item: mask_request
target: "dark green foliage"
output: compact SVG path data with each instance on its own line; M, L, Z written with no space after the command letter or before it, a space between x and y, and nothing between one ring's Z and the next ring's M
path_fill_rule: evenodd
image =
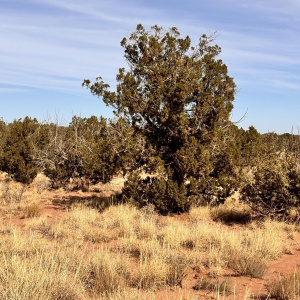
M221 50L217 45L210 45L214 38L203 35L197 45L193 46L190 37L180 38L180 34L176 28L172 28L166 31L157 26L153 26L150 31L146 31L142 25L138 25L136 29L128 39L124 38L121 43L129 66L129 72L122 68L117 76L118 83L116 92L108 91L109 86L103 82L100 76L93 85L89 80L84 80L83 85L88 87L94 95L101 96L106 104L114 107L116 115L125 119L127 123L131 125L136 135L141 133L145 140L145 148L150 156L136 164L136 168L143 168L156 174L158 178L149 178L147 182L139 180L143 193L132 191L131 196L138 202L152 202L161 210L181 211L186 209L190 196L198 192L204 195L214 194L210 198L219 196L218 190L226 188L226 195L232 189L228 187L232 170L230 166L225 172L221 166L224 155L230 160L230 154L226 150L226 138L231 124L229 119L233 104L235 89L235 85L232 78L227 75L227 66L217 57ZM193 187L185 183L193 180Z
M299 215L300 188L300 171L298 162L291 158L288 162L278 156L274 159L266 160L259 165L254 173L254 179L247 182L241 191L241 199L248 204L249 204L252 209L260 214L267 216L278 216L287 217L290 213L292 209L296 210Z
M8 128L7 127L6 123L1 119L0 122L0 158L2 158L4 153L3 154L4 149L4 147L3 149L6 140L6 136Z
M253 177L246 178L244 187L241 189L242 200L249 204L253 210L262 215L267 215L287 218L291 219L292 212L292 219L299 218L300 184L300 170L299 157L300 141L298 136L288 134L280 135L273 133L269 133L261 136L261 143L259 147L259 155L252 170Z
M261 136L254 127L255 126L250 126L248 130L246 131L242 129L240 131L241 156L241 162L242 166L251 166L255 165L255 162L258 157L261 153Z
M230 159L222 157L220 170L225 170L228 166L232 165L236 171L237 177L231 177L234 181L234 185L239 187L242 181L244 181L241 191L241 199L252 207L253 210L262 215L280 216L285 218L289 216L292 210L294 219L299 215L300 185L300 172L299 157L300 141L299 136L288 134L278 135L275 133L268 133L261 136L252 125L247 131L233 127L231 134L235 141L235 146L228 152ZM228 164L230 160L232 164Z
M33 147L32 138L38 126L38 123L36 119L32 119L26 116L23 120L19 119L10 124L6 126L4 134L4 124L1 123L3 139L2 142L0 162L0 169L5 172L11 175L14 180L27 184L32 182L38 171L34 164L32 157Z
M149 204L153 204L160 213L175 212L187 210L187 204L186 198L187 192L186 187L183 183L180 187L177 182L170 180L172 179L166 180L162 178L154 177L148 177L144 180L135 174L128 178L129 179L125 182L125 186L123 190L123 195L127 201L130 201L139 206L143 206Z

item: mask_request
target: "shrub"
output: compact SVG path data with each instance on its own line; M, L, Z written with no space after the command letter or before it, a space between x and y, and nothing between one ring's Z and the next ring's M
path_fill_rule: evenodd
M212 292L218 292L221 294L228 294L230 291L230 283L229 279L225 279L208 277L201 277L203 278L199 279L193 287L193 289L197 291L200 290L208 290Z
M67 127L60 126L52 123L40 125L39 131L35 133L36 145L34 155L34 161L44 173L52 182L53 188L66 187L72 178L73 184L69 184L69 188L89 191L89 184L103 183L107 183L116 175L122 172L125 173L132 168L135 159L139 159L140 155L144 148L143 141L138 134L134 134L132 128L122 120L114 121L109 121L102 117L91 116L90 118L83 118L75 116Z
M166 280L167 284L171 286L177 285L181 287L182 287L182 283L185 278L186 278L188 274L187 272L188 260L186 256L182 255L174 255L172 258L172 256L167 259L168 263L169 263L169 267Z
M33 152L33 148L32 137L38 127L38 123L36 119L32 119L26 116L23 120L20 119L15 121L7 126L7 130L4 141L2 144L2 150L0 158L0 169L6 172L11 175L14 180L27 184L32 182L36 175L38 170L34 164L32 156Z
M32 187L36 189L37 193L40 194L45 191L47 190L51 187L51 183L50 179L46 177L46 176L40 173L36 177L33 181L31 185Z
M141 179L136 175L134 175L129 177L124 186L123 191L123 195L125 200L133 202L136 206L142 207L150 204L154 205L157 210L161 213L174 212L178 212L182 211L187 210L187 204L186 202L187 192L185 187L183 183L179 187L177 182L170 179L166 181L164 178L154 177L148 177L145 179Z
M292 160L287 162L277 157L260 164L254 172L254 180L248 180L241 191L241 200L248 204L253 210L262 215L267 216L271 216L288 217L291 211L295 212L295 208L299 212L300 190L300 171L296 162Z
M16 203L20 203L27 188L26 185L20 183L16 183L11 180L10 178L6 178L2 187L2 190L1 197L7 204Z

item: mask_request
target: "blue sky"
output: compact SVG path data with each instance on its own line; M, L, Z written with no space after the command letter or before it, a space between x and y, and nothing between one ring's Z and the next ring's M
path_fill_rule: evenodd
M146 28L155 24L165 27L177 26L183 37L188 34L195 43L203 33L217 32L217 43L222 49L221 57L228 68L230 76L234 77L238 88L232 120L237 121L247 112L246 116L240 124L244 129L253 124L260 132L274 131L278 133L297 131L300 123L300 0L205 0L174 1L90 0L0 0L0 117L7 121L27 116L36 117L40 120L58 118L63 122L68 123L73 115L88 117L92 115L112 117L112 110L104 105L100 99L94 96L81 86L83 79L93 80L100 75L114 89L116 84L115 79L119 67L126 66L120 41L134 30L137 24L142 23Z

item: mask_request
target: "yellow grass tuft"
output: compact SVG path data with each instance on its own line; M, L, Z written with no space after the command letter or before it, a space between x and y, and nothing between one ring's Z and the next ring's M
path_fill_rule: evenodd
M295 271L283 275L279 273L277 278L274 278L267 286L267 287L269 291L269 296L276 299L283 300L290 300L299 299L300 297L300 274L299 272L296 268Z

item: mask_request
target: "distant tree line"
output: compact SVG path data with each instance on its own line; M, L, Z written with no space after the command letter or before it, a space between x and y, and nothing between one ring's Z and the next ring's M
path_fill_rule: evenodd
M84 118L74 116L68 127L52 123L39 122L35 119L27 117L6 124L4 121L0 121L0 167L1 171L7 172L15 180L27 184L31 183L38 172L42 172L51 179L54 188L62 187L72 178L78 178L85 182L95 183L99 182L106 183L110 181L114 175L125 174L130 171L139 160L143 159L143 140L138 136L132 134L132 129L123 120L114 121L96 117Z
M275 133L261 134L252 126L245 130L232 124L226 129L226 138L222 149L215 154L209 150L205 154L205 161L197 161L198 157L186 152L186 159L193 164L203 163L203 169L213 166L213 172L207 171L207 175L202 177L202 187L193 188L193 181L186 180L184 189L194 188L191 193L182 195L185 199L183 207L160 195L162 180L155 179L163 177L165 173L159 173L160 162L158 158L153 155L153 149L148 149L145 137L136 134L131 126L123 120L111 120L95 116L84 118L74 116L68 127L52 123L39 122L35 119L28 117L8 123L0 120L0 170L6 172L15 180L29 185L40 171L52 180L52 188L66 187L72 178L78 184L73 186L74 189L88 190L88 184L107 183L116 175L122 176L129 175L123 191L123 196L129 201L141 206L148 203L154 204L160 212L188 210L189 206L207 203L216 204L221 203L234 192L239 190L243 200L259 213L265 215L289 215L292 210L298 209L300 194L300 174L299 170L300 148L300 135L286 134L279 135ZM154 175L144 179L142 184L139 175L142 171ZM173 190L175 199L181 191ZM150 187L151 180L155 183ZM172 193L171 187L168 191Z
M34 179L38 172L42 172L52 180L54 187L61 187L72 178L83 178L94 184L99 182L107 183L116 175L124 175L132 173L148 162L149 167L142 171L151 173L151 168L156 168L157 163L154 158L150 163L151 149L147 149L145 138L141 135L137 135L131 126L122 119L112 120L94 116L83 118L74 116L68 126L62 126L52 122L39 122L34 118L27 117L8 123L0 120L0 170L9 173L14 180L28 184ZM246 131L232 124L227 137L226 147L214 159L217 169L215 173L235 174L232 169L236 166L243 165L248 165L254 160L258 153L258 146L261 136L253 126ZM187 159L192 158L187 153Z

